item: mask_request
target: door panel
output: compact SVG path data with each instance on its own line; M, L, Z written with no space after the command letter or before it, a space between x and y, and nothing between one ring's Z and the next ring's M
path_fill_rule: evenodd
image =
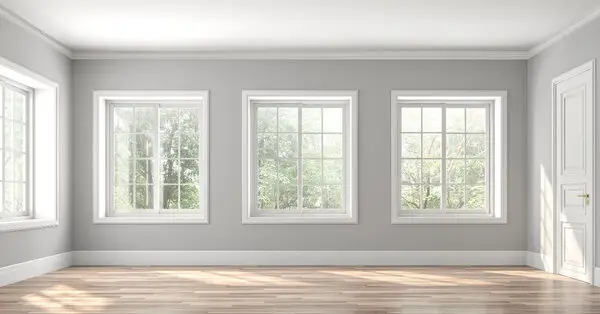
M557 234L557 273L590 283L593 281L593 219L592 200L594 188L593 172L594 128L594 96L593 71L590 67L555 83L554 95L556 115L556 160Z

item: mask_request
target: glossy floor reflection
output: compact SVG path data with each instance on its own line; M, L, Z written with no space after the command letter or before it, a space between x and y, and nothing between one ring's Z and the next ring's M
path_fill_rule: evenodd
M248 268L216 267L104 267L82 268L68 269L0 288L0 313L205 313L454 313L458 314L483 313L600 313L600 289L566 278L545 273L526 267L369 267L262 267Z

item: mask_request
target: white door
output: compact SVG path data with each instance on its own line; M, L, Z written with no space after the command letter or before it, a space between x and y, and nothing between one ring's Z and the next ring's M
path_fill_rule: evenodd
M554 103L556 115L556 170L556 191L557 229L556 247L557 273L589 283L593 283L593 246L594 226L593 219L594 183L593 179L594 161L594 61L567 73L554 80Z

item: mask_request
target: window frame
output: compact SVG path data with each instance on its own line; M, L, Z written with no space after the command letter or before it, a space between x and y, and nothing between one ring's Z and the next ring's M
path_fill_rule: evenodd
M323 91L313 90L309 91L281 90L274 91L244 90L242 94L242 107L243 117L242 121L243 139L243 189L242 224L354 224L358 223L357 199L357 109L358 91ZM273 212L269 214L269 210L257 210L256 205L257 171L256 162L257 158L255 143L257 139L256 124L256 112L258 107L272 107L267 104L272 102L275 107L292 107L301 109L306 107L327 108L342 108L344 115L342 128L343 140L342 158L343 164L343 209L298 209L292 212L282 213ZM301 166L298 166L298 179L301 184ZM305 133L300 132L301 124L299 124L298 136ZM302 159L299 150L298 162L301 163ZM328 133L321 130L319 134L323 135ZM298 187L298 194L302 193L302 189ZM302 117L301 112L298 116L299 122ZM318 160L327 160L321 156ZM302 144L300 140L298 144L300 148ZM321 185L325 184L321 180Z
M11 217L6 216L0 220L0 232L9 232L21 230L55 227L59 226L59 191L61 182L59 164L59 156L61 149L61 143L58 136L59 132L59 114L58 110L59 98L59 88L58 84L42 76L6 59L0 57L0 79L4 86L27 94L26 150L27 158L26 189L27 215ZM43 116L44 119L35 120L37 116ZM6 155L3 150L2 156Z
M209 112L210 102L208 90L200 91L94 91L94 224L209 224ZM113 212L112 204L113 196L113 166L114 156L111 157L113 141L108 137L114 134L112 130L113 118L111 111L116 106L140 105L153 106L184 107L188 108L197 107L201 112L201 126L199 130L200 144L199 165L200 169L199 180L200 209L198 212L164 211L153 209L154 213L136 213L120 214ZM153 137L159 131L153 130ZM153 148L155 153L159 146ZM155 185L160 186L159 181ZM159 158L159 155L152 158Z
M392 224L502 224L507 223L506 189L507 185L507 152L506 148L507 130L506 118L507 110L507 91L409 91L393 90L391 94L391 158L392 180L391 189L392 199L391 218ZM410 107L412 102L413 107L423 108L427 106L436 106L440 108L450 108L457 105L462 108L488 106L487 123L489 129L486 133L489 143L486 159L486 199L488 208L484 211L473 212L472 210L443 210L438 211L422 210L401 210L401 200L400 189L402 185L400 160L402 159L400 151L401 117L401 107ZM447 159L444 155L445 139L442 139L442 162L444 165ZM445 190L446 182L441 182L443 197L445 196ZM446 134L446 130L442 129L441 135ZM442 128L445 124L444 118L442 119ZM442 164L441 172L445 170ZM470 133L465 130L465 134Z

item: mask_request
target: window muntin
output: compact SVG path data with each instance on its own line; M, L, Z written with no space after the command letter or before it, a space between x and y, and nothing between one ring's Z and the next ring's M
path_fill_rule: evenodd
M32 105L33 91L29 88L0 76L0 103L2 107L0 114L0 150L3 162L0 166L0 220L14 220L35 218L32 208L32 182L33 176L32 165L32 143L31 139Z
M491 102L466 100L440 101L436 100L431 102L424 101L414 102L399 102L398 119L399 123L398 162L400 189L399 216L459 214L470 215L493 215L491 196L493 157L493 145L490 145L494 119Z
M346 103L328 101L281 102L253 102L252 107L254 114L255 163L252 165L256 168L255 189L255 215L259 216L305 214L347 214L345 183L346 179L345 147L346 137L345 127Z
M197 102L179 101L159 102L133 101L109 103L108 151L109 169L108 187L109 197L107 216L120 217L139 216L174 215L180 216L204 214L202 191L206 183L202 181L204 169L201 165L204 134L202 104Z

